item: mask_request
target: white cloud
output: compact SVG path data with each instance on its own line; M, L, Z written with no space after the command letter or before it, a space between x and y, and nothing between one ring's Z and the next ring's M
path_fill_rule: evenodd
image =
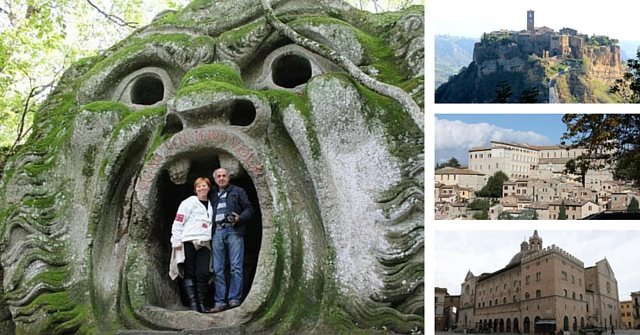
M462 162L466 164L466 155L469 148L483 146L488 146L491 141L498 141L524 143L538 145L549 145L553 143L545 136L535 132L529 131L522 131L499 127L495 125L487 123L467 123L457 120L448 120L436 118L435 123L435 139L436 161L440 161L445 160L451 157L456 157Z
M496 231L435 231L435 253L434 286L447 288L450 294L460 294L460 285L464 280L466 274L469 269L477 276L485 272L491 273L502 269L519 250L521 241L528 240L534 230L518 230L510 231L498 230ZM543 246L548 247L554 244L584 262L585 267L594 266L596 262L605 258L609 261L618 283L619 295L620 300L629 300L631 291L639 291L640 269L637 265L640 260L640 255L636 252L640 231L610 230L539 230L539 234L543 241Z

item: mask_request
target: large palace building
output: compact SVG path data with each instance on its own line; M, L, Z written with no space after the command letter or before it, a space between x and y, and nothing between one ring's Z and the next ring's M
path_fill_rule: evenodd
M494 332L515 332L527 334L554 332L561 329L576 332L581 328L591 325L610 328L612 324L616 328L621 326L618 288L615 276L606 258L589 267L585 267L582 261L555 245L544 248L542 239L535 230L528 243L523 240L519 250L505 267L492 273L484 273L477 277L469 270L461 287L460 308L458 316L459 327L470 329L490 329Z

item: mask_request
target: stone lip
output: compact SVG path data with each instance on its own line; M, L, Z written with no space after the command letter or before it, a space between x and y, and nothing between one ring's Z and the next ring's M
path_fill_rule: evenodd
M144 166L136 187L136 193L138 201L145 206L153 206L153 197L149 197L154 191L154 186L161 171L173 161L190 152L195 153L204 149L222 151L235 157L254 180L263 174L262 156L257 150L257 144L245 134L239 131L230 130L226 127L213 126L209 127L185 130L175 135L169 140L161 145L152 155L150 160Z
M242 326L230 326L228 327L217 327L202 329L188 329L177 331L144 330L120 330L116 332L116 335L242 335L246 334L246 329Z
M201 313L194 311L177 311L151 306L146 306L137 312L141 318L157 327L165 327L171 329L183 329L179 334L244 334L244 327L240 324L242 320L246 320L246 318L241 310L242 306L238 308L218 313Z

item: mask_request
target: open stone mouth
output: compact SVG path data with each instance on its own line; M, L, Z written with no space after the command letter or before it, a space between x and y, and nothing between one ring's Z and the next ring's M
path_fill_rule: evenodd
M140 291L136 292L130 286L138 280L146 282L147 287L143 294L145 300L136 311L137 317L160 328L172 328L183 323L184 328L204 328L211 325L211 319L225 319L225 314L238 315L242 307L215 315L192 313L180 320L170 316L177 310L186 310L179 283L180 278L173 282L168 275L169 263L171 256L170 236L173 219L181 201L194 194L192 182L199 177L207 177L213 183L212 171L220 167L226 168L232 177L230 183L244 188L254 208L254 217L246 225L244 266L243 273L243 300L249 295L256 273L262 241L262 215L259 192L253 179L262 175L261 156L253 138L259 128L255 121L270 115L269 108L249 98L225 99L207 103L197 109L200 113L196 113L191 109L169 113L165 119L164 134L172 133L172 137L158 146L141 168L139 175L132 184L135 191L130 200L122 197L124 212L129 201L131 224L126 224L129 231L135 235L137 231L147 236L146 243L132 247L136 252L127 251L125 271L130 278L123 289L132 301L139 299ZM207 305L213 305L214 286L211 281L208 297ZM228 318L222 323L234 324L237 317ZM209 118L194 118L205 111ZM130 263L142 268L131 271ZM147 257L138 257L141 250ZM154 294L148 295L149 288ZM147 258L146 262L138 261Z
M212 171L220 166L221 156L227 156L226 153L217 152L213 149L205 149L200 151L183 153L179 159L168 162L169 169L161 171L156 182L154 199L155 206L152 210L153 225L157 227L151 231L151 245L157 245L160 258L156 264L162 268L158 271L166 271L170 257L170 247L168 243L170 239L172 222L180 202L184 199L193 194L193 185L189 182L199 177L207 177L212 181ZM248 294L255 275L262 234L261 215L257 192L253 182L244 169L238 165L233 176L232 183L245 189L256 212L252 220L247 223L247 234L245 238L244 286L243 299ZM169 296L167 300L163 299L157 302L157 306L172 309L180 299ZM211 286L209 296L213 297L213 286ZM176 284L175 293L179 292Z

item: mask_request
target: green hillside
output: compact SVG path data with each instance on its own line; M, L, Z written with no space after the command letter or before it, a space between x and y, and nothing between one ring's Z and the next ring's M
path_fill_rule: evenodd
M450 35L435 35L435 86L436 88L445 82L452 76L458 73L462 67L467 67L472 60L474 45L480 39L473 38L449 36Z

